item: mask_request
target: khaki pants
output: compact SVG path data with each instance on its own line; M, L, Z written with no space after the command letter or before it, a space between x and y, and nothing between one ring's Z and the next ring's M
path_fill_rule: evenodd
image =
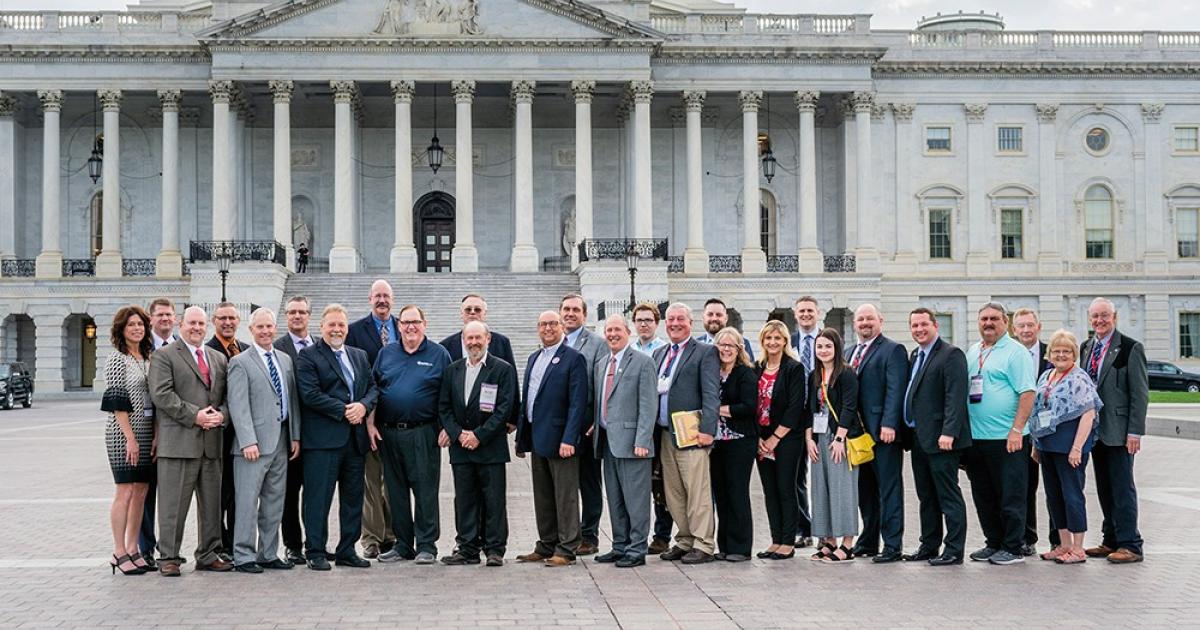
M395 539L383 476L383 469L379 451L367 451L365 458L365 484L361 542L364 548L372 545L382 546L386 543L393 543Z
M681 450L676 447L673 436L664 433L661 445L664 490L668 509L677 526L676 545L686 551L694 548L712 555L715 549L714 540L715 523L709 461L711 448L694 448Z

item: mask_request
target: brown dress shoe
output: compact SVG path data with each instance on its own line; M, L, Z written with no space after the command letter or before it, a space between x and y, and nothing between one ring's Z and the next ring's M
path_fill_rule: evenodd
M542 562L550 558L550 556L546 556L534 551L527 554L517 556L516 559L519 562Z
M1144 561L1144 556L1126 548L1120 548L1107 556L1109 562L1117 564L1138 563Z
M1104 545L1100 545L1096 547L1086 549L1085 553L1088 557L1099 558L1103 558L1114 552L1115 550Z
M598 551L598 546L594 543L585 541L580 544L576 551L576 555L583 556L596 554Z
M181 574L180 569L180 565L178 562L170 561L159 562L159 572L164 577L179 577Z
M558 567L569 566L575 564L575 559L559 555L556 554L544 561L544 566L551 567Z
M648 554L660 554L667 551L670 547L670 542L665 539L654 537L648 548Z
M197 564L195 568L196 571L202 571L225 572L229 571L233 569L234 564L219 557L211 563L204 565Z

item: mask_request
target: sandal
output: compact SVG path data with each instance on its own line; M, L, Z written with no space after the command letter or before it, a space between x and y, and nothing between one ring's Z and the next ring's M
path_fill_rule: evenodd
M1072 551L1067 552L1054 560L1058 564L1079 564L1087 561L1087 555L1081 552L1077 553Z
M842 545L826 556L822 561L831 563L842 562L849 562L854 560L854 556L851 550L844 545ZM840 558L837 554L840 550L845 556Z
M831 554L835 549L834 545L827 542L821 542L815 553L811 554L810 559L814 561L820 561Z
M1044 561L1056 561L1070 552L1063 545L1046 552L1039 554L1040 559Z

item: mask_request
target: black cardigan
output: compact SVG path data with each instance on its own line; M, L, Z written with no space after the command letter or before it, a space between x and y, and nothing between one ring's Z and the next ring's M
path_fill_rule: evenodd
M809 420L804 408L804 377L803 364L784 353L777 372L768 413L770 421L768 425L759 427L759 436L764 439L770 437L778 426L789 427L788 437L803 431ZM755 371L756 377L756 385L755 400L757 404L757 377L761 377L765 364L765 356L763 362L759 364Z
M756 432L757 390L757 375L754 369L740 363L734 365L729 375L721 385L720 394L720 405L729 405L730 417L725 420L729 429L744 436L753 437Z
M847 364L836 379L827 386L828 399L827 405L836 411L837 425L847 429L847 439L863 435L863 424L857 411L858 388L857 375ZM808 383L809 391L806 417L808 422L804 429L812 429L812 416L819 402L818 394L821 384L818 370L814 369L810 374ZM831 432L837 430L832 427L834 414L830 414Z

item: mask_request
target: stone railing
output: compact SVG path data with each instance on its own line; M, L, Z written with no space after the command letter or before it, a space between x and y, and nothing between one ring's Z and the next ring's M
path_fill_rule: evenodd
M666 260L668 251L668 239L633 239L617 238L615 239L585 239L579 243L579 262L602 260L625 260L630 245L638 252L639 258L655 260Z
M89 12L67 11L2 11L0 15L0 34L7 32L30 33L88 32L107 33L192 33L208 27L212 22L211 15L203 14L168 12L139 12L93 11Z
M661 14L650 16L650 26L666 34L726 34L735 35L780 34L816 35L870 34L870 15L768 14Z
M255 261L260 262L271 262L282 266L286 265L286 249L276 241L231 240L233 241L191 241L189 258L191 263L216 261L223 256L227 256L231 262Z
M911 49L935 49L970 50L974 49L1033 50L1129 50L1200 49L1200 33L1194 32L1078 31L1043 31L923 31L907 33L907 43Z

